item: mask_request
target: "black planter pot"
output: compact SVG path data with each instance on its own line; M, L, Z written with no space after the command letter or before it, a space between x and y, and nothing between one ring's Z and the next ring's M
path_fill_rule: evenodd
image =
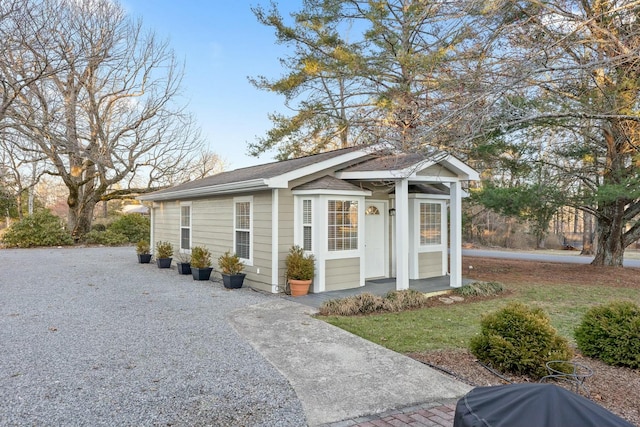
M177 269L179 274L183 275L187 275L192 273L190 263L184 262L178 262L177 265Z
M222 274L223 282L225 288L234 289L241 288L243 284L244 279L246 275L244 272L240 274L230 275L226 274Z
M209 280L213 269L212 267L200 268L195 267L191 267L191 273L194 280L207 281Z
M152 255L150 254L138 254L138 262L141 263L150 263L150 262Z
M170 268L171 266L172 258L158 258L156 259L158 268Z

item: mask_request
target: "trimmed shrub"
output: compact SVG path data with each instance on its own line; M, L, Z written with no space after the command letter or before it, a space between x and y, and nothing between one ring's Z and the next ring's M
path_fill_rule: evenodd
M540 308L530 308L521 303L511 303L504 308L484 316L481 321L481 334L473 338L470 343L470 350L481 361L503 372L519 375L527 375L537 379L548 374L545 363L552 360L569 360L573 357L573 353L566 339L558 335L557 331L551 325L548 317Z
M150 240L150 218L137 214L126 214L121 216L108 226L108 230L126 236L129 243L134 243L141 240Z
M123 245L130 242L129 241L128 237L123 234L115 232L112 230L108 229L104 231L99 231L93 230L87 233L83 237L83 241L88 244L99 244L109 246L118 246Z
M492 296L497 295L505 291L505 287L501 283L497 282L474 282L453 290L454 293L464 297L481 296Z
M624 366L636 369L640 367L640 307L632 302L622 301L616 301L605 305L594 307L586 312L580 324L575 330L574 334L579 350L586 356L597 358L610 365L617 366Z
M23 248L38 246L52 246L73 245L73 240L68 232L65 230L61 219L53 214L48 210L42 210L25 217L20 221L13 224L3 235L3 241L7 246Z

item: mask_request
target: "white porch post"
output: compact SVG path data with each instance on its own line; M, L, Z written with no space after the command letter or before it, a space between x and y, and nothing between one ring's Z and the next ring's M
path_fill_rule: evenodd
M450 287L462 287L462 254L461 250L462 240L462 222L461 195L462 191L460 181L451 182L450 189L450 246Z
M396 290L404 290L409 288L409 214L408 191L408 179L397 180L395 186L395 201L396 239L396 249L395 253L396 257Z

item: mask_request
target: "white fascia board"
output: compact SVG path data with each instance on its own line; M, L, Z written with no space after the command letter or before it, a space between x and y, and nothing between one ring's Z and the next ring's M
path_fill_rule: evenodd
M217 185L168 192L163 194L154 196L153 194L138 196L137 199L142 200L156 201L161 200L174 200L215 195L235 193L243 191L256 190L263 190L269 188L264 179L260 179Z
M480 180L479 172L472 168L468 165L460 160L450 155L442 161L443 164L447 164L449 169L453 171L464 180L469 180L476 181Z
M371 171L339 172L335 174L336 178L346 180L396 180L405 178L401 171L394 170L392 171Z
M298 195L337 195L360 196L371 196L372 192L368 190L342 190L320 189L315 189L313 190L293 190L291 194Z
M448 200L450 199L450 195L431 194L415 193L410 193L409 196L409 200L413 199L426 200L424 199L433 200Z
M430 159L426 159L411 166L403 169L380 171L358 171L350 172L348 171L336 173L336 177L340 179L363 180L372 180L385 179L394 180L408 178L412 181L439 182L456 182L462 180L479 180L479 173L472 168L453 156L450 155L443 159L436 161ZM455 173L458 177L426 176L419 176L417 173L427 168L439 164Z
M289 182L300 178L320 172L363 157L369 155L369 151L364 149L351 152L317 163L265 180L265 183L271 188L288 188Z

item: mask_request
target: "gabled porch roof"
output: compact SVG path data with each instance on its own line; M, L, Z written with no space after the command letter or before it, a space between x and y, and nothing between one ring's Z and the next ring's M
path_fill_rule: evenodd
M415 182L447 183L457 181L478 180L479 176L477 172L456 158L443 152L437 152L430 156L418 153L384 154L377 152L375 146L356 146L284 161L275 162L229 171L139 196L138 199L149 201L172 200L212 195L263 190L271 188L287 188L290 181L323 171L332 169L336 170L335 178L346 180L386 180L409 179ZM436 174L432 175L428 173L428 168L438 164L452 172L451 176Z

